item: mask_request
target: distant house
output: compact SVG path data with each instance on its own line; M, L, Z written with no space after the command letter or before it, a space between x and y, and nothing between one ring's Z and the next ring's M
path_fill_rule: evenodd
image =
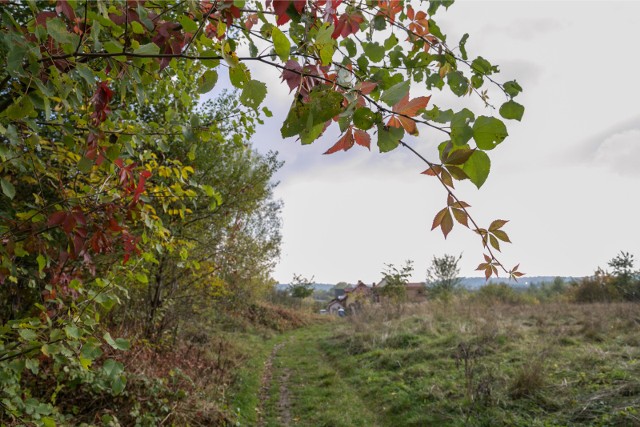
M360 281L354 286L349 285L344 289L344 293L336 295L334 299L329 302L326 309L333 314L337 314L338 310L341 308L350 313L355 313L363 304L373 302L374 296L372 288L366 285L363 282Z
M427 300L426 289L425 283L421 282L410 282L405 284L405 293L407 302L423 302ZM375 287L374 289L380 289L384 288L388 284L384 277Z
M346 301L347 297L346 295L342 295L333 299L327 304L326 309L330 314L334 314L337 315L339 309L340 310L341 309L346 310Z

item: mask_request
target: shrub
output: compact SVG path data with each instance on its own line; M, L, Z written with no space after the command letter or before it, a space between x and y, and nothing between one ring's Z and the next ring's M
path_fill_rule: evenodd
M579 281L572 291L573 295L573 301L583 303L608 302L619 301L623 298L615 285L612 277L601 270L597 270L594 276L584 278Z
M529 304L538 303L534 296L522 294L518 292L506 283L489 283L489 284L482 286L473 297L475 299L482 303L491 304L499 303L513 305Z

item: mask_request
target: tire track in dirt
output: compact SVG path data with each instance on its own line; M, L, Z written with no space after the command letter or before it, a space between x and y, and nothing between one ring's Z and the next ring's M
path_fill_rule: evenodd
M273 374L273 364L278 352L286 343L281 343L276 345L275 345L269 357L265 362L264 372L261 381L259 400L259 404L256 410L258 414L257 427L265 427L265 405L269 397Z
M291 374L290 370L287 368L285 368L281 376L280 381L280 393L278 405L279 413L279 419L282 424L280 425L287 427L291 424L291 415L290 411L291 407L290 393L288 387L289 381Z

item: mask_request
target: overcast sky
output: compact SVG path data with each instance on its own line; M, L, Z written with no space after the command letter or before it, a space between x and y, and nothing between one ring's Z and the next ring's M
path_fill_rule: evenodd
M471 213L482 226L497 218L511 220L505 228L514 244L504 246L501 258L509 268L518 263L527 275L588 276L623 249L640 257L640 86L637 78L640 62L637 51L640 38L640 2L586 1L458 1L447 11L439 12L435 18L453 46L465 32L471 35L466 47L471 57L481 55L501 67L501 81L516 79L525 90L517 99L527 108L522 123L508 121L509 138L491 153L492 172L480 191L467 181L456 185L458 196L472 205ZM434 178L421 175L425 165L402 148L385 155L358 147L328 156L321 155L336 141L336 132L330 132L310 146L302 146L292 138L282 141L279 130L291 102L286 85L278 86L279 73L262 68L254 77L269 83L270 91L265 104L275 113L255 135L253 143L259 151L278 150L285 164L277 176L280 182L275 195L284 201L282 255L274 276L281 283L289 282L295 272L322 283L379 281L385 264L414 260L414 280L423 281L432 256L463 253L461 275L480 276L474 269L482 260L482 247L475 233L457 226L446 240L430 227L434 214L445 205L446 195ZM423 130L419 138L411 140L415 148L432 158L442 137ZM477 102L466 98L477 114L492 115ZM449 100L434 92L431 103L446 106Z

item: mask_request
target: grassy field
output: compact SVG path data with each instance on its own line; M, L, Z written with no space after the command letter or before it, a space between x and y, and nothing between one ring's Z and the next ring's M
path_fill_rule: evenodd
M253 367L254 382L247 383L241 396L255 395L253 404L260 414L251 416L251 405L244 406L239 425L294 426L563 426L571 425L640 426L640 306L631 304L601 304L486 305L461 301L448 304L433 303L396 309L372 308L355 317L303 328L277 337L256 350ZM262 393L255 387L261 383Z

